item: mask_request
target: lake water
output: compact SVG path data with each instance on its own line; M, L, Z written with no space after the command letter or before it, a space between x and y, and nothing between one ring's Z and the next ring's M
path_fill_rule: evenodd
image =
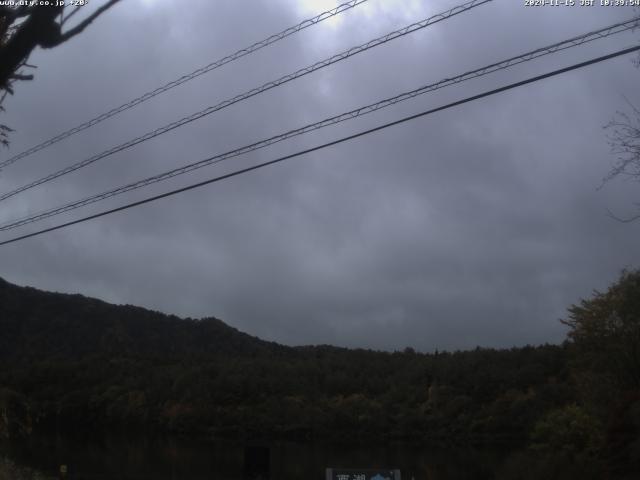
M17 464L30 467L56 479L60 464L68 465L70 480L242 480L248 445L237 443L215 443L174 438L112 436L104 439L37 438L22 444L5 444L0 448L0 452ZM397 468L401 470L403 480L467 480L523 478L543 478L519 459L514 463L514 456L503 453L463 449L435 449L403 445L373 446L278 443L258 446L268 448L271 480L325 479L325 468ZM581 473L564 469L563 478L581 478Z

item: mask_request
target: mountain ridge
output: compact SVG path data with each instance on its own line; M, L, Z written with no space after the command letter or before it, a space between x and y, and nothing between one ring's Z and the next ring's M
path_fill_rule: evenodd
M265 341L234 329L217 318L187 319L129 305L116 305L81 295L46 292L30 287L20 287L0 279L0 412L0 436L24 435L35 429L97 432L114 428L202 435L210 438L319 439L338 441L403 440L473 442L524 442L535 421L549 409L569 403L576 395L567 383L567 352L565 347L550 345L499 350L478 348L470 351L423 354L410 349L393 352L341 348L326 345L291 347Z
M0 341L0 358L19 354L27 351L45 356L57 356L76 359L89 354L149 354L188 355L226 353L257 353L264 350L290 348L257 338L228 325L216 317L185 318L128 304L119 305L79 294L72 294L44 291L32 287L15 285L0 277L0 327L4 333ZM172 330L173 336L159 335L159 330ZM25 338L23 334L29 331L29 338Z

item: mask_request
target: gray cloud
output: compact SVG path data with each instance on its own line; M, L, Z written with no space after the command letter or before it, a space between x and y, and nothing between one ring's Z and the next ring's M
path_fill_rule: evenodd
M638 265L640 223L623 225L605 217L606 207L624 213L640 195L638 184L616 182L596 190L611 160L602 126L624 105L623 95L638 103L637 71L625 57L486 99L196 191L0 249L0 275L10 281L51 290L82 293L118 303L129 303L187 316L216 316L248 333L291 344L321 343L391 349L410 345L424 350L513 345L561 341L565 333L558 321L568 305L613 281L622 268ZM520 2L495 2L228 109L6 202L0 212L0 221L89 194L260 139L413 88L605 25L632 14L631 10L612 8L524 8ZM8 106L7 122L16 128L11 154L120 103L313 14L317 9L299 1L255 2L241 10L237 2L196 2L187 10L172 2L124 2L67 46L33 55L32 62L39 65L35 82L21 85ZM0 178L3 191L380 34L453 6L452 2L408 2L372 0L369 6L354 9L337 22L320 25L188 84L5 170ZM316 144L490 88L636 43L637 33L599 42L431 94L350 123L334 127L85 210L92 212Z

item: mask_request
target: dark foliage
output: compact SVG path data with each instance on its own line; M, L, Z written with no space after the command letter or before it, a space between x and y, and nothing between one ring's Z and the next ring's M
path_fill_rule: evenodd
M456 353L419 354L410 349L393 353L319 346L294 348L266 342L233 329L217 319L183 319L131 306L117 306L85 297L44 292L0 282L0 387L25 400L34 427L66 430L119 428L169 431L220 437L317 439L375 441L397 439L457 443L525 442L536 420L549 411L575 401L573 390L567 386L566 347L548 345L507 350L480 349Z
M601 425L599 446L606 459L611 478L637 478L637 473L640 469L640 270L625 271L617 281L604 292L594 292L592 298L584 300L569 309L569 317L564 323L569 326L570 352L570 369L578 395L591 417Z

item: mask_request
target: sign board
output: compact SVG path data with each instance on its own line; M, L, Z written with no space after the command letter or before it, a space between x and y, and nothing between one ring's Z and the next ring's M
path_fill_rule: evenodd
M353 469L331 468L326 468L326 480L401 480L401 474L399 469Z

